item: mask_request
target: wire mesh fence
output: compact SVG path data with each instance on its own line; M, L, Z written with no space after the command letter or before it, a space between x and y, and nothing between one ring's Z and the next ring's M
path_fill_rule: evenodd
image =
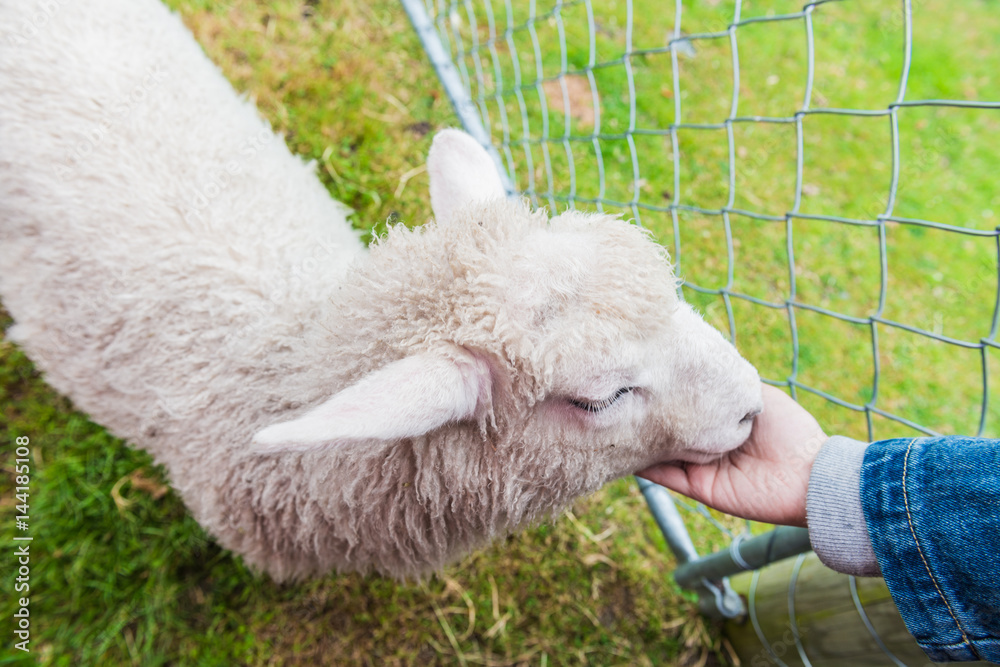
M869 440L924 434L1000 435L1000 405L989 391L996 384L1000 298L1000 195L994 185L1000 162L988 139L1000 130L1000 78L995 40L1000 20L987 0L955 6L940 0L898 0L867 3L827 0L806 4L713 0L669 5L647 0L403 0L467 129L492 148L512 190L552 209L585 208L620 213L651 230L670 251L686 297L731 338L770 384L784 387L831 431ZM751 527L679 498L697 552L720 551L737 542Z
M976 154L975 139L995 130L1000 103L975 99L946 99L913 93L913 20L909 3L873 6L846 2L818 2L786 15L747 15L745 3L706 2L687 24L682 2L669 13L655 3L569 1L550 4L438 1L426 7L490 142L498 148L513 188L539 204L621 211L657 232L670 249L689 297L718 297L722 328L737 339L740 304L745 312L774 311L784 320L788 350L765 374L770 382L819 397L864 417L865 436L876 437L878 417L929 435L943 431L996 432L989 396L989 352L997 348L997 232L991 218L995 199L988 190L964 207L953 206L969 174L955 172L956 161L986 179L994 160ZM975 364L978 394L973 401L940 401L951 417L959 403L974 404L976 420L951 423L932 409L899 409L901 395L885 396L880 332L920 337L902 348L934 342L969 352L962 365ZM852 391L813 379L816 362L798 320L812 316L866 346L865 391ZM817 53L838 46L834 32L862 27L878 34L862 57L878 58L874 70L828 82ZM780 285L762 289L760 276L739 276L737 256L766 246L785 255L762 275ZM915 272L908 265L924 259L905 254L959 244L962 251ZM817 245L860 256L838 276L835 261L822 262ZM874 163L863 167L856 158L837 165L825 157L841 157L834 141ZM770 40L781 43L748 69L746 54ZM944 275L946 265L972 261L974 274ZM852 95L851 84L880 88L868 95ZM747 335L740 345L754 355L758 341ZM747 243L741 236L766 235L765 243ZM836 70L843 54L825 54ZM703 239L687 240L687 229L700 231ZM996 76L990 76L982 94L996 87ZM823 22L832 4L845 7ZM882 434L902 432L888 423ZM937 302L922 309L917 299Z

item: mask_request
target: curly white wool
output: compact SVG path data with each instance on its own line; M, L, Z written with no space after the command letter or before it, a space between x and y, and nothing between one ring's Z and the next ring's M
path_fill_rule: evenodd
M611 216L568 211L552 218L505 197L487 154L466 135L449 129L436 136L428 163L435 221L413 231L396 226L367 253L309 166L291 155L247 102L239 98L176 17L154 0L84 0L46 4L46 22L28 38L18 30L32 18L30 3L0 3L0 199L0 296L17 323L7 334L25 349L52 385L109 430L155 456L197 520L225 546L281 581L338 569L419 577L487 541L557 511L608 481L665 459L708 459L741 444L761 403L757 373L722 337L676 297L676 283L663 250L640 229Z

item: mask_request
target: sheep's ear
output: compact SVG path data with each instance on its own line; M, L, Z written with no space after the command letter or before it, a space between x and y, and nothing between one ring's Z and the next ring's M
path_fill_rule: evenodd
M495 164L485 149L469 135L459 130L447 129L441 131L435 136L428 156L427 167L429 173L431 202L435 218L440 223L449 221L457 210L473 202L505 197L505 191Z
M272 425L258 432L254 438L255 452L266 453L309 450L367 440L394 440L421 435L448 423L474 418L480 409L485 409L490 399L491 380L488 364L466 352L456 350L448 354L429 353L410 356L369 374L296 420Z

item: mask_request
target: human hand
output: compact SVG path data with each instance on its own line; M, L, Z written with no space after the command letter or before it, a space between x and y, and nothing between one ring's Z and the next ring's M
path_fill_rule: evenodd
M763 384L764 411L756 418L750 435L745 443L716 461L700 464L673 462L658 464L636 474L641 477L664 486L726 513L753 520L784 525L806 526L806 494L811 467L827 437L813 416L781 390Z

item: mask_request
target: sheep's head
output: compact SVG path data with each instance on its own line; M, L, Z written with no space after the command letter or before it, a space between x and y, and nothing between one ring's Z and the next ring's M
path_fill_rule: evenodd
M436 136L428 162L435 222L420 231L396 230L372 249L371 284L390 272L380 265L406 258L435 258L391 286L392 302L403 305L383 343L395 359L369 372L299 419L267 427L255 437L263 451L307 450L349 442L413 438L465 424L500 456L539 458L564 465L586 467L587 487L669 460L708 461L744 443L762 403L758 374L733 346L677 296L676 283L664 251L643 229L612 216L568 211L548 220L519 201L508 200L488 153L464 133L448 129Z

